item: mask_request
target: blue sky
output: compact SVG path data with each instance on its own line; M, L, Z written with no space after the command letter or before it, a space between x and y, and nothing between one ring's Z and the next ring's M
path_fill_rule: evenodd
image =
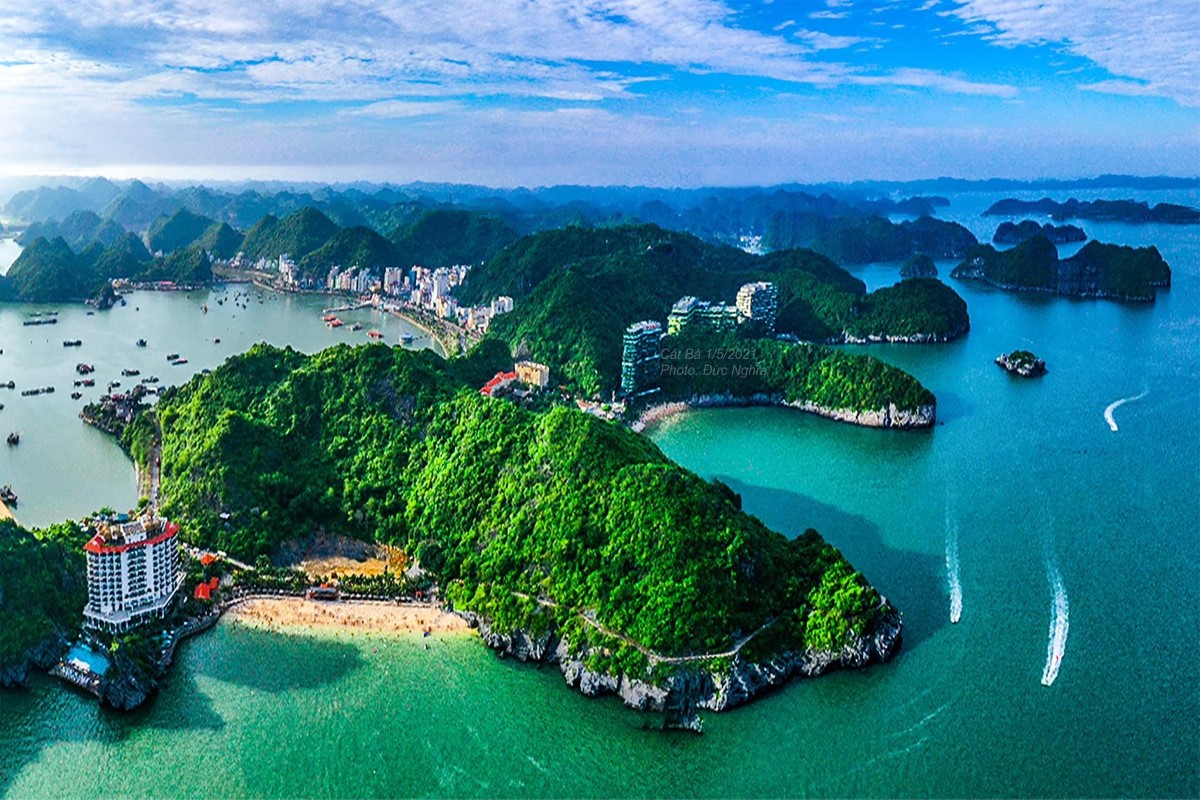
M119 177L226 179L253 178L473 182L504 186L560 183L694 185L934 177L1076 177L1111 172L1188 175L1200 174L1200 14L1193 0L1134 3L1127 0L803 0L345 0L325 4L291 0L51 0L0 0L0 173L101 173Z

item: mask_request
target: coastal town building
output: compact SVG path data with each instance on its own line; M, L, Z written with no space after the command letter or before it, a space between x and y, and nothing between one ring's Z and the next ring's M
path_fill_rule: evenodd
M638 397L658 391L661 368L662 348L661 343L663 332L661 323L654 321L642 321L629 326L624 333L623 342L621 390L621 397Z
M690 325L700 323L713 330L729 330L736 326L738 319L738 307L719 302L715 303L698 299L692 296L686 296L679 299L673 306L668 316L667 325L668 335L677 336Z
M84 612L85 626L112 632L122 632L147 620L164 617L181 583L178 526L165 519L148 514L138 519L124 522L98 521L94 535L84 547L87 560L88 600Z
M514 366L515 373L521 382L537 388L545 388L549 382L550 371L548 366L540 363L529 361L518 361Z
M736 302L737 311L740 322L753 322L761 324L767 333L774 333L777 311L777 289L775 283L765 282L756 282L743 285L737 293Z
M695 296L684 296L674 304L668 316L667 325L667 335L678 336L692 321L700 302Z

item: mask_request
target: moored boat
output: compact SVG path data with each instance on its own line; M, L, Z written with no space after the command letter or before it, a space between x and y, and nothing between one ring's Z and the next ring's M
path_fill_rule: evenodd
M14 431L9 433L6 441L9 446L17 446L20 442L20 434Z

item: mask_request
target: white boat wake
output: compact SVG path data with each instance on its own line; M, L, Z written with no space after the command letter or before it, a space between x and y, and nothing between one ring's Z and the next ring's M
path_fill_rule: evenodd
M1064 654L1069 630L1069 605L1067 593L1058 569L1053 564L1047 563L1047 576L1053 592L1047 659L1040 682L1046 686L1052 685L1058 675Z
M1126 403L1143 399L1147 396L1149 390L1147 390L1138 395L1124 398L1115 401L1106 408L1104 412L1104 416L1105 420L1113 432L1118 432L1118 427L1113 415L1114 410Z
M962 612L962 594L958 548L958 525L947 515L946 553L945 558L947 573L947 579L950 601L950 623L956 623L960 620Z

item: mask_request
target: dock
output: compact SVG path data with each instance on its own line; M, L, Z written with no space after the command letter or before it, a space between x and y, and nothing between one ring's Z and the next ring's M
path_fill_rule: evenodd
M367 301L356 304L348 304L340 306L322 309L322 313L325 314L369 308L373 306L372 301Z

